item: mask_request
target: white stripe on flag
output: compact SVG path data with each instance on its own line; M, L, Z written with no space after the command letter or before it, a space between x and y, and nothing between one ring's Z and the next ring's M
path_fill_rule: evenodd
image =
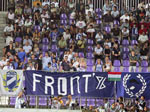
M121 75L108 75L108 78L121 78Z
M8 82L7 80L7 85L9 85L16 80L16 77L11 78Z

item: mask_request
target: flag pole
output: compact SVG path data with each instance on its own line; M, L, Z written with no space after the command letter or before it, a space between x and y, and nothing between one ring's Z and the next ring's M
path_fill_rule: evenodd
M116 81L114 81L114 96L115 102L117 100L117 96L116 87Z

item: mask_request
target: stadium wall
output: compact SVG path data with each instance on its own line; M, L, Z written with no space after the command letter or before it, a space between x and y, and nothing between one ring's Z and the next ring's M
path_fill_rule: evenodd
M58 110L44 109L20 109L6 108L0 108L0 112L83 112L80 110Z
M143 1L146 3L144 4L149 4L150 2L150 0L116 0L118 4L120 10L124 7L126 7L128 10L132 8L132 7L137 8L138 4ZM106 0L91 0L93 4L94 8L94 10L97 8L102 8ZM0 11L7 11L8 9L9 1L11 0L1 0L0 5ZM88 0L83 0L86 6L88 4ZM77 3L81 0L73 0L73 2ZM29 0L29 3L31 3L35 0ZM59 4L62 0L58 0ZM67 2L69 2L69 0L64 0ZM47 0L51 2L53 0ZM110 2L113 0L108 0ZM40 0L41 2L44 0Z

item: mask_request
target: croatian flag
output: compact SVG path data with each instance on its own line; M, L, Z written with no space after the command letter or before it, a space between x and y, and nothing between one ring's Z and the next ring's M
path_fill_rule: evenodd
M121 81L121 72L108 72L108 80L111 81Z

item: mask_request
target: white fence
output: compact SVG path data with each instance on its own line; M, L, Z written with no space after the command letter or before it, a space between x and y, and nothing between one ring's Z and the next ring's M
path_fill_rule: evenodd
M146 3L144 4L146 4L150 3L150 0L116 0L116 1L118 5L120 10L124 7L126 7L128 10L133 7L137 8L138 4L139 3L143 1ZM95 10L97 8L102 8L106 1L107 0L91 0L93 4ZM1 1L0 4L0 11L7 11L8 9L9 0L0 0ZM83 0L86 6L88 4L88 0ZM78 3L80 3L78 2L82 0L80 0L73 0L73 2ZM29 0L30 3L34 1L35 0ZM64 1L68 2L71 0L65 0ZM58 0L59 4L62 0ZM51 2L54 0L49 0ZM108 0L110 2L113 0ZM44 0L40 0L41 2ZM17 0L13 0L15 1Z

